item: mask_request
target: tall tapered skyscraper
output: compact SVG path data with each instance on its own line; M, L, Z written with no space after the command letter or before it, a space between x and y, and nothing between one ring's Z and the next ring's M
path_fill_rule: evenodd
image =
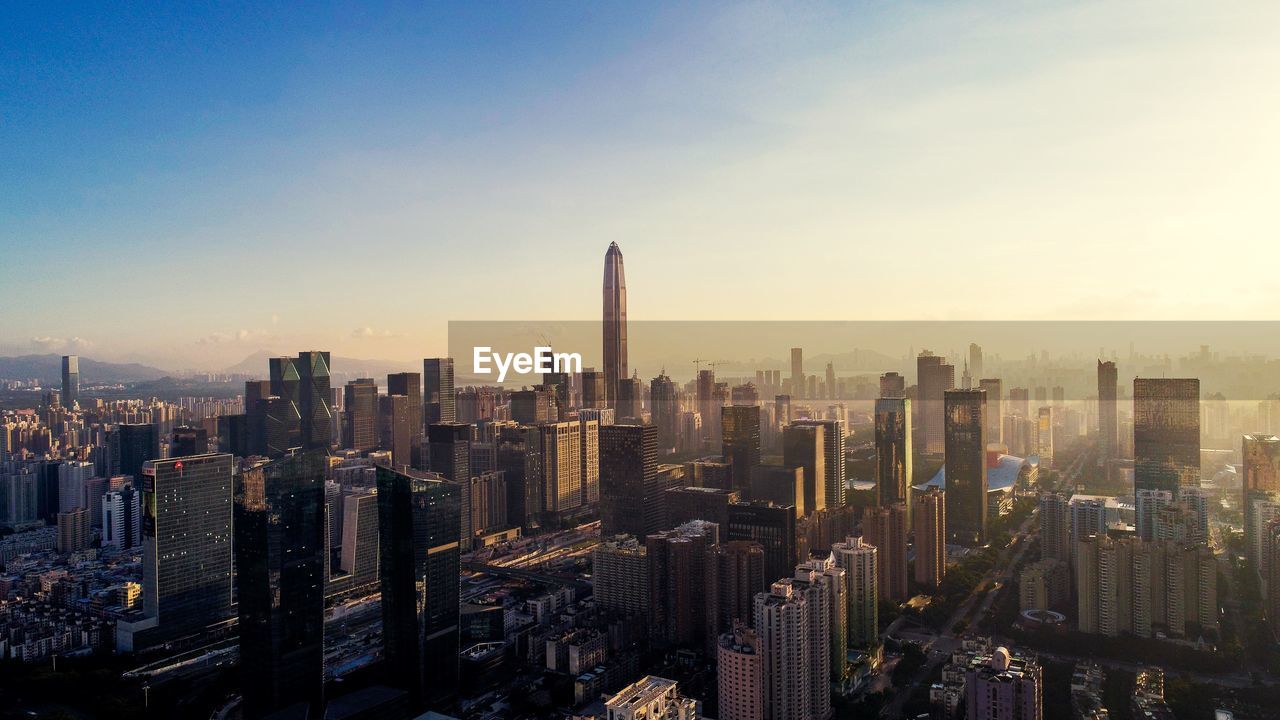
M628 377L627 349L626 291L622 253L616 243L611 243L605 257L603 293L603 349L605 384L605 397L609 408L616 405L619 380Z

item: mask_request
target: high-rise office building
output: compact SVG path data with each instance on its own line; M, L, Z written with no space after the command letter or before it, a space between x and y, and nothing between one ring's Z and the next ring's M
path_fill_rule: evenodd
M440 709L450 704L457 693L459 652L461 494L459 485L434 474L378 467L377 472L380 543L380 571L385 657L389 683L410 693L416 705Z
M86 492L89 480L94 477L95 467L93 463L73 461L69 461L56 464L57 478L57 492L58 504L56 510L60 512L68 512L77 508L89 509L88 500Z
M209 453L208 431L202 427L179 426L173 429L168 457L173 458L205 454Z
M176 639L224 621L233 615L232 592L234 457L227 454L206 454L146 462L140 476L143 560L143 606L146 617L154 619L158 627L145 644Z
M457 399L454 386L454 358L424 358L423 382L424 426L436 423L451 423L457 421Z
M879 398L905 398L906 394L906 390L905 377L896 372L888 372L881 375L879 381Z
M140 494L134 490L133 485L126 485L120 489L108 491L102 499L103 534L102 543L121 549L133 548L142 545L141 526L142 522L141 513Z
M986 542L988 482L985 431L986 392L982 390L950 390L945 393L945 440L946 515L948 536L954 544L975 546Z
M945 448L944 425L944 392L955 387L955 366L946 363L945 358L925 350L917 357L917 383L918 391L917 404L920 421L919 425L925 453L935 453L943 452Z
M421 376L417 373L395 373L387 375L387 394L394 396L400 395L407 397L411 457L409 461L414 467L425 468L427 461L423 454L424 428L423 420L425 412L422 400L422 389Z
M967 366L973 376L981 378L984 372L984 357L982 347L976 343L970 343L968 350L969 354Z
M1135 491L1146 489L1167 490L1176 496L1181 487L1200 485L1200 416L1198 379L1136 378L1134 382L1134 469Z
M799 420L794 422L793 426L808 426L821 428L823 435L824 469L823 476L823 488L825 495L825 507L833 509L843 508L846 504L845 469L845 448L846 422L840 419L823 419L821 420Z
M507 501L508 523L514 527L529 527L534 525L543 508L541 463L542 457L541 431L536 427L513 426L500 428L496 443L496 452L498 467L504 474L508 496Z
M912 448L911 401L906 399L882 397L876 401L874 422L875 430L874 439L876 454L878 504L882 506L904 502L909 509L912 503ZM907 523L910 524L910 513L908 509Z
M1259 550L1262 546L1263 539L1260 533L1261 528L1256 520L1256 503L1280 501L1280 438L1275 435L1247 434L1242 437L1242 488L1241 507L1244 518L1244 527L1246 539L1245 547L1248 566L1256 573L1263 575L1266 566L1261 565Z
M621 378L618 382L618 396L615 405L617 419L639 420L643 419L643 384L639 377Z
M1054 448L1055 425L1053 407L1049 406L1039 407L1037 414L1036 441L1036 450L1040 460L1040 466L1045 469L1051 468Z
M240 662L244 714L258 718L286 708L307 707L317 714L322 706L324 677L324 575L329 542L325 532L324 455L319 450L289 456L241 470L235 486L234 536L241 657ZM385 629L385 638L394 635Z
M603 346L605 397L606 407L614 407L618 396L618 383L629 376L627 344L627 314L626 289L623 256L615 241L610 245L606 253L603 286Z
M1041 495L1039 502L1040 538L1041 558L1059 560L1065 562L1069 561L1071 554L1071 507L1068 499L1065 495L1049 492Z
M798 347L793 347L790 351L791 373L791 394L796 397L806 397L803 364L803 349Z
M404 395L383 395L378 397L379 407L379 421L380 449L391 453L391 463L397 467L411 466L413 458L413 441L411 415L413 410L410 398Z
M1023 418L1029 418L1030 414L1030 391L1026 388L1016 387L1010 389L1009 396L1009 413ZM1004 440L1008 443L1008 437Z
M541 437L541 456L543 511L550 517L558 519L567 517L579 511L584 506L583 449L583 424L575 420L556 423L547 423L537 427Z
M1118 432L1118 415L1117 398L1118 390L1116 362L1097 360L1097 407L1098 417L1097 421L1099 456L1103 462L1119 457Z
M744 622L737 622L732 630L719 636L717 651L717 680L719 715L720 720L765 720L763 655L759 635Z
M112 450L112 475L129 475L136 478L141 475L143 465L146 461L161 458L159 428L153 423L123 423L115 426L111 440Z
M343 418L343 445L362 453L378 448L380 440L379 409L379 399L377 383L371 378L360 378L347 383L344 389Z
M910 598L909 590L907 541L908 537L906 506L905 502L896 502L888 505L864 508L862 520L863 540L878 549L878 587L880 597L897 602L904 602Z
M730 541L743 540L756 542L761 545L764 551L765 582L771 583L776 580L788 576L798 562L797 551L797 535L795 510L791 507L759 502L752 502L729 505L729 526L727 534L722 531L721 536Z
M79 367L78 356L71 355L61 357L62 384L60 402L64 407L71 408L76 406L79 396Z
M749 496L752 469L760 464L760 408L756 405L731 405L721 407L722 447L722 456L725 462L730 463L732 476L732 489L745 496Z
M800 515L811 513L826 508L826 458L825 441L826 435L822 428L812 425L791 424L783 429L783 467L788 468L798 468L803 470L803 502L796 504Z
M326 450L330 447L333 435L333 399L331 386L330 355L329 351L305 351L299 353L296 363L298 378L298 387L301 447L305 450L317 449Z
M600 510L602 534L606 537L623 533L642 538L662 530L666 524L665 484L657 471L657 448L658 428L653 425L615 425L599 428L600 470Z
M654 378L650 384L651 421L658 429L658 449L661 454L674 453L678 445L680 405L679 400L679 391L675 383L664 373Z
M877 548L864 542L863 537L855 535L833 545L832 550L837 565L845 571L847 586L847 638L850 646L873 648L879 646L878 623L878 605L880 594L878 587L879 570Z
M1003 428L1004 416L1002 399L1003 395L1003 384L1000 378L980 378L978 388L987 392L987 433L986 442L991 443L999 443L1003 441Z
M946 563L945 543L946 539L946 514L944 493L934 486L916 496L913 517L914 531L915 578L917 583L927 588L936 589L945 575Z

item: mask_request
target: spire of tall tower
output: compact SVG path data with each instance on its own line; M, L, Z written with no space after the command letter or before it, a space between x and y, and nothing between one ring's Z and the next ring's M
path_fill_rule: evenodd
M619 381L628 377L627 346L626 291L622 252L615 241L609 245L605 259L603 294L603 359L605 379L605 397L609 407L614 407L617 401Z

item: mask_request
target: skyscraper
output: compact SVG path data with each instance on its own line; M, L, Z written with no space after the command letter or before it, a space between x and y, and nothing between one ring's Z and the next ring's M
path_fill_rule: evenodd
M314 714L320 712L323 696L324 570L328 547L324 518L324 453L315 451L285 457L240 471L235 488L234 533L239 615L241 684L245 716L260 717L282 709L307 705Z
M864 543L863 536L849 536L844 542L835 543L832 548L836 564L845 571L847 586L847 638L850 646L873 648L879 645L878 626L879 576L877 547Z
M651 419L658 430L658 448L660 453L667 454L675 452L678 442L679 416L679 392L675 383L663 373L653 379L650 384Z
M380 449L390 451L392 465L399 467L411 466L413 457L413 444L411 415L413 411L410 398L404 395L383 395L378 397L379 411Z
M424 384L423 396L424 404L424 425L435 423L447 423L457 421L456 407L457 399L454 386L454 358L426 358L424 362L423 380Z
M954 543L973 546L980 545L986 541L988 478L985 445L985 425L986 393L982 390L950 390L945 392L945 440L946 516L948 536Z
M1115 362L1098 360L1097 365L1097 379L1099 456L1104 463L1119 456L1118 448L1117 371Z
M935 487L931 487L917 496L915 502L916 508L913 514L914 526L915 578L917 583L928 588L938 588L945 573L946 555L945 551L946 523L944 493Z
M892 398L882 397L876 401L874 422L875 428L874 442L876 451L878 504L882 506L902 502L908 507L907 521L910 525L910 507L912 503L912 447L911 402L905 398Z
M459 676L458 657L459 645L461 506L460 487L433 474L378 467L377 473L380 544L380 574L386 667L390 684L410 693L416 705L437 708L448 706L456 695Z
M157 425L150 423L124 423L116 426L113 432L114 436L112 444L113 468L112 474L127 475L140 477L144 462L160 458L160 435Z
M1275 502L1280 499L1280 437L1273 435L1247 434L1242 437L1242 497L1241 506L1244 518L1244 527L1246 539L1245 547L1248 566L1256 573L1264 573L1266 569L1261 565L1259 549L1263 541L1260 527L1256 520L1256 502Z
M602 535L606 537L623 533L642 538L665 529L666 516L664 493L666 489L657 471L657 450L658 428L653 425L613 425L599 428L600 467L600 510Z
M755 596L755 629L760 638L763 661L765 717L774 720L826 719L830 713L829 671L826 651L829 634L829 614L811 606L808 594L786 579L773 583L770 591Z
M330 353L326 351L305 351L299 353L297 360L301 445L304 450L318 449L327 450L331 445L333 434L332 401L330 362Z
M793 424L783 428L783 465L787 468L802 468L804 476L803 483L803 503L798 504L802 515L826 508L826 493L825 489L826 467L825 434L820 426Z
M744 496L749 496L752 469L760 463L760 408L756 405L730 405L721 407L722 445L722 458L732 466L732 489Z
M1198 486L1200 482L1200 440L1199 379L1135 378L1134 383L1134 468L1135 490L1156 489L1170 491L1176 498L1182 486Z
M879 381L879 398L904 398L906 391L905 378L900 374L896 372L889 372L881 375Z
M1002 380L998 378L981 378L979 382L979 388L987 392L987 435L986 440L989 444L1002 442L1003 430Z
M181 426L174 428L168 456L174 458L195 455L202 455L209 452L208 443L208 431L202 427Z
M627 345L627 317L626 288L622 252L615 241L608 248L605 259L603 290L603 346L605 397L608 407L614 407L617 401L619 380L629 377Z
M928 453L943 452L945 448L944 427L944 393L955 386L955 367L946 363L945 358L925 350L917 358L918 411L920 419L920 430L924 443L923 452Z
M704 521L692 521L676 528L648 535L645 540L649 580L649 636L658 647L703 648L707 635L707 622L714 619L707 607L713 600L706 591L706 568L709 557L708 550L718 542L719 529L715 524Z
M348 382L344 389L343 418L343 440L345 446L363 453L377 448L379 444L379 406L377 383L371 378L362 378Z
M1041 555L1042 559L1053 559L1068 562L1071 555L1071 510L1068 497L1058 493L1045 493L1040 496L1039 505Z
M981 378L984 372L984 357L982 347L976 343L970 343L968 350L969 354L968 367L973 376Z
M61 396L60 400L63 406L69 408L75 407L79 396L79 373L78 356L70 355L61 357L61 369L62 375Z
M421 376L417 373L395 373L387 375L387 395L402 395L408 397L410 444L412 456L410 462L414 467L425 468L428 460L423 456L423 422L425 411L422 400L422 391Z
M142 516L143 574L143 606L146 617L155 619L158 627L145 644L172 640L201 631L232 616L232 558L234 459L230 454L205 454L145 462L140 479Z
M279 400L268 404L268 416L273 424L278 423L280 432L285 439L285 444L269 453L270 458L283 455L289 449L300 447L302 443L302 405L300 383L300 371L294 358L283 356L269 358L270 396Z
M837 419L825 419L821 420L798 420L793 425L802 427L809 426L821 428L823 435L824 469L822 484L825 495L825 504L827 508L836 509L843 508L846 503L845 472L845 421Z
M584 446L582 438L583 424L574 420L556 423L548 423L538 426L541 439L541 458L543 511L552 519L557 521L571 516L582 508L584 503L584 486L582 453ZM662 514L660 509L654 512Z
M864 508L862 523L864 541L876 547L878 551L878 585L880 597L897 602L904 602L909 599L909 586L907 554L908 531L905 502L900 501L884 506Z
M790 349L791 369L791 394L796 397L805 398L803 362L803 349L798 347L794 347Z
M765 580L764 559L764 550L758 543L749 541L728 541L719 543L708 548L706 571L708 606L708 638L713 648L719 636L729 631L739 622L749 625L753 622L754 596L767 590L769 583Z

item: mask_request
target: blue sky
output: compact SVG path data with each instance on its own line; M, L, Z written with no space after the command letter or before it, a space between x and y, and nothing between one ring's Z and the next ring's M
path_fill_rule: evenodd
M256 350L322 347L356 357L416 357L441 352L448 319L589 318L597 314L604 249L617 240L626 254L632 316L645 319L1132 318L1274 318L1276 190L1280 4L1173 2L820 4L468 3L146 6L35 3L9 9L0 20L0 282L7 299L0 321L0 352L65 351L172 367L223 367ZM986 282L962 285L954 269L981 268Z

